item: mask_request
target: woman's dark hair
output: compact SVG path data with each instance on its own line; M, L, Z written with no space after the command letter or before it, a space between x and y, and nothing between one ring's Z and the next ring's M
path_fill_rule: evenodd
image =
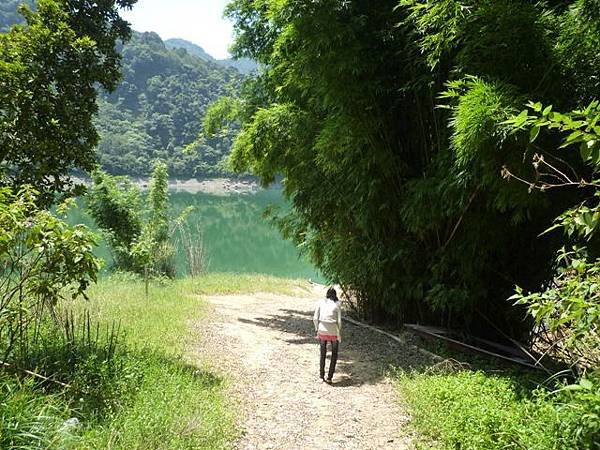
M334 288L332 287L331 287L327 290L326 297L327 298L337 302L338 300L337 294Z

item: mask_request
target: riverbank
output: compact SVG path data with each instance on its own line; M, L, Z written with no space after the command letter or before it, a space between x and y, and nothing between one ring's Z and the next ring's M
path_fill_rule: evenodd
M172 179L169 180L169 190L172 192L184 192L194 194L199 193L203 193L220 196L226 196L242 194L254 194L264 189L254 180L249 180L225 178L201 179L186 179L188 180ZM143 189L147 189L149 185L148 179L134 179L132 180Z

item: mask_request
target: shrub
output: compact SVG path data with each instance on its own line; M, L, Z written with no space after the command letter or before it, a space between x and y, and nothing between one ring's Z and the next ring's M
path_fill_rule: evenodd
M124 270L134 270L135 262L131 253L131 247L133 243L139 236L142 230L142 207L141 194L138 188L131 183L127 177L113 177L97 169L92 175L93 183L86 198L88 210L106 237L116 266Z
M181 216L174 220L170 220L168 212L169 204L167 165L159 161L155 164L150 183L150 188L144 204L140 189L132 184L128 177L115 177L98 170L93 174L93 185L87 197L89 212L106 236L112 251L117 270L133 271L146 276L165 276L173 278L176 274L175 257L175 248L170 239L175 228L188 216L189 210L185 210Z
M541 131L558 131L563 137L561 148L570 148L572 155L578 155L588 165L591 172L575 173L566 162L550 160L542 153L534 157L534 165L537 175L534 181L520 180L527 183L531 190L563 189L576 186L588 194L585 200L565 210L546 233L560 227L565 235L566 245L558 252L555 275L543 291L529 292L519 287L512 298L518 304L525 305L541 331L537 336L543 350L563 360L576 369L598 369L600 365L600 334L598 327L600 320L600 301L597 294L600 269L600 260L597 256L597 231L600 227L600 180L598 176L600 169L600 128L595 125L600 118L600 103L594 100L587 107L564 114L552 111L552 105L544 107L541 103L530 102L527 109L507 122L513 126L515 130L528 129L531 143L537 141ZM509 178L515 176L506 169L504 174ZM565 157L571 156L566 152Z
M595 373L579 380L577 384L566 386L557 393L557 410L560 418L559 425L561 436L570 436L572 448L587 450L600 450L600 373Z
M31 330L35 330L48 312L52 312L55 305L62 298L84 296L88 285L96 280L99 263L92 252L96 237L84 226L71 227L48 211L42 210L36 205L37 193L27 187L16 193L6 188L0 191L0 359L5 362L26 352L27 337Z

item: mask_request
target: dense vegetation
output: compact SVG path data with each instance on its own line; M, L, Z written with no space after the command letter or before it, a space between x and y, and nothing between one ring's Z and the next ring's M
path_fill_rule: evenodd
M99 88L110 91L115 89L120 78L119 64L120 57L115 48L117 41L128 39L130 31L126 22L119 17L117 8L128 8L135 2L131 0L106 1L99 12L84 0L39 1L35 14L26 6L23 11L27 25L14 27L7 33L0 33L0 103L2 112L0 116L0 171L3 185L18 187L26 183L34 186L44 194L38 198L42 201L49 201L56 192L69 190L72 186L68 174L74 169L91 170L95 165L94 150L99 137L92 121L97 111L96 95Z
M238 133L230 162L241 173L251 168L267 185L281 175L295 210L277 219L284 233L305 249L328 277L356 293L360 310L371 319L442 323L479 334L523 338L569 365L577 379L549 380L548 389L519 385L514 379L466 371L401 375L400 386L416 417L415 424L447 448L599 448L600 422L598 257L600 138L599 76L600 10L597 0L550 0L543 2L509 0L361 1L234 0L226 11L237 22L236 54L262 62L264 71L244 83L241 96L217 101L204 121L210 134L227 123ZM183 280L150 290L130 275L108 281L89 293L100 264L92 253L95 237L83 226L71 227L45 207L71 188L69 173L92 169L98 136L93 124L99 87L111 92L118 86L120 57L114 46L130 34L117 12L135 1L39 0L36 12L23 8L26 23L0 35L0 393L0 447L222 448L234 434L217 377L200 369L184 352L189 317L198 318L199 293L229 290L241 280L221 277ZM197 137L192 125L184 140L175 131L193 111L187 108L196 75L214 73L237 85L239 77L191 56L184 50L170 50L152 33L134 36L134 47L125 47L125 81L116 93L104 96L98 126L116 141L106 149L111 169L143 174L153 158L167 159L174 173L200 173L221 163L224 153L195 152L225 139L227 132L183 152L185 140ZM109 236L118 264L127 270L168 275L170 226L167 211L167 165L157 164L146 205L128 182L97 172L89 207ZM276 280L244 279L240 291L286 290ZM207 87L193 119L199 122L213 93ZM548 331L548 342L531 339L533 324ZM121 144L133 145L123 161L113 150ZM121 318L131 331L124 337L114 319ZM103 302L80 302L86 295ZM2 20L15 19L2 8Z
M156 33L134 33L130 42L120 49L123 56L123 80L114 94L102 96L99 115L96 122L101 138L98 148L98 159L103 169L113 174L124 175L148 176L151 169L151 162L156 159L167 161L169 174L175 177L194 177L229 173L222 161L229 153L230 143L226 136L198 141L205 110L208 105L218 97L235 91L241 80L240 74L235 70L222 67L194 56L183 49L169 49Z
M266 185L282 173L286 192L295 205L293 213L279 219L282 230L304 248L327 276L357 293L363 313L372 318L441 323L488 335L497 334L490 322L510 336L526 339L531 326L510 298L517 283L526 291L538 288L551 279L555 253L561 246L562 236L557 232L539 236L566 207L577 204L590 193L581 188L536 190L516 179L533 180L536 176L534 153L542 153L548 161L564 161L583 177L591 171L576 153L560 150L561 136L538 127L535 147L506 121L522 110L528 99L554 105L555 110L569 111L590 102L599 93L598 2L591 0L539 2L523 1L390 0L383 2L314 2L233 0L227 15L237 23L236 55L254 58L268 69L245 85L242 97L216 103L206 123L208 131L215 131L226 120L241 123L241 131L233 145L232 164L239 170L252 169ZM514 175L507 180L500 175L504 168Z
M553 393L541 388L533 390L536 381L525 376L498 370L494 373L475 371L434 370L424 374L401 375L398 380L399 391L410 406L413 417L412 426L418 430L423 437L428 436L433 444L430 448L451 449L463 448L473 450L504 449L553 450L574 449L598 450L597 408L600 387L588 386L585 382Z
M0 369L0 448L39 449L106 449L215 449L230 448L236 435L230 401L224 395L224 380L207 369L206 361L199 361L190 344L200 338L190 328L190 321L202 320L204 303L200 296L206 294L269 292L285 294L298 287L297 283L269 277L253 276L212 275L152 286L148 297L144 291L144 284L138 277L122 274L102 280L88 292L89 301L65 301L59 306L73 311L72 319L73 333L68 326L49 327L30 349L35 357L28 363L37 363L36 370L69 387ZM97 336L96 324L101 329Z
M128 177L112 176L98 169L92 173L92 184L85 198L88 212L102 231L110 248L114 265L111 269L143 274L147 284L150 277L165 277L174 278L176 274L176 251L175 232L179 231L190 275L200 275L205 269L201 235L191 236L185 222L193 207L186 207L177 218L170 218L171 208L168 189L168 173L166 163L160 161L156 163L150 179L148 194L144 196L138 186L131 183Z
M226 137L198 140L202 121L207 106L218 97L237 90L241 79L240 73L250 73L257 65L246 59L238 61L230 60L218 61L204 53L201 48L185 41L173 40L167 45L156 33L133 33L132 40L118 46L117 50L122 56L122 79L114 94L100 93L99 110L95 123L100 138L95 157L105 171L118 175L150 176L153 160L160 159L167 161L170 175L177 177L213 176L231 174L223 162L230 149L230 140ZM18 0L0 0L0 32L8 30L12 24L23 23L23 18L16 10L21 3L35 4ZM89 170L91 166L86 162L79 169Z
M402 375L399 386L412 408L418 429L432 436L442 448L599 448L600 425L598 253L600 136L598 98L600 94L600 4L595 0L518 1L514 0L415 0L316 2L233 0L226 13L236 22L236 54L256 59L267 69L246 84L240 97L218 100L210 110L204 126L212 133L232 123L242 128L233 145L231 162L237 170L251 169L267 185L282 173L285 189L294 206L293 213L277 218L283 232L307 252L326 275L355 294L362 313L373 320L414 321L446 325L483 336L524 340L535 350L557 357L573 371L575 379L521 385L513 379L472 372Z
M57 204L57 195L70 194L70 174L76 169L87 171L94 167L94 147L99 139L91 119L97 111L96 98L99 88L114 89L119 78L120 57L115 51L116 42L127 38L130 30L117 13L135 2L128 0L93 2L74 0L39 0L35 13L25 9L26 23L0 36L0 165L0 396L0 448L203 448L229 448L236 432L223 391L223 380L200 366L204 363L186 352L190 332L189 321L201 318L201 293L247 291L288 292L290 282L262 277L229 277L218 275L151 286L130 274L105 279L93 288L101 262L92 254L97 238L84 225L70 226L60 217L73 201ZM97 215L121 259L134 259L125 269L169 275L171 224L168 216L167 165L155 163L151 186L144 203L140 191L97 170L88 207ZM178 52L183 62L189 58L184 52Z

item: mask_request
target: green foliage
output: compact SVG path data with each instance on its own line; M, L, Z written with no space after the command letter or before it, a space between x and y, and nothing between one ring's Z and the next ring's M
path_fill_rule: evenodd
M241 76L235 69L246 75L256 69L256 64L247 59L215 61L198 47L186 41L176 40L163 41L154 33L133 33L131 41L116 46L123 59L123 81L112 95L101 93L98 104L99 110L95 122L100 138L95 156L108 173L141 176L149 176L149 162L155 159L162 159L168 162L169 170L173 176L184 177L232 175L221 161L229 152L231 138L223 137L202 141L197 139L205 109L210 102L234 89L239 85ZM13 25L24 21L17 11L18 6L23 2L33 7L34 1L6 0L0 3L0 32L7 30ZM90 162L81 168L89 170L93 167L94 159L88 158Z
M220 133L223 135L227 135L229 125L237 120L241 106L236 98L229 97L222 97L210 104L206 112L203 123L204 132L210 136L214 136Z
M51 367L54 360L61 371L54 379L76 384L77 390L6 376L0 371L0 447L7 448L16 445L26 449L41 448L60 449L102 448L129 449L133 448L208 449L230 448L236 436L233 406L224 393L225 381L207 369L190 349L199 338L189 322L202 319L204 306L199 293L214 294L226 289L230 292L246 293L266 289L275 293L284 293L297 288L299 284L272 278L216 274L197 279L187 279L152 287L149 298L145 296L143 283L130 274L121 274L100 281L90 292L90 300L77 303L74 309L88 312L89 316L75 313L74 333L55 330L53 340L49 328L46 343L55 353L45 351L44 367ZM95 338L95 325L121 322L122 332L118 334L117 344L109 348L111 332L101 325L99 339ZM66 419L79 417L79 424L70 427ZM60 337L68 334L71 345L65 345ZM70 372L66 369L71 361L75 363L75 370ZM108 355L112 355L110 364L105 363ZM90 334L87 327L89 321L92 325Z
M539 98L569 110L597 92L598 66L593 44L599 36L588 1L576 0L555 8L543 2L499 1L414 0L374 2L346 1L297 2L290 0L234 0L225 12L235 23L236 42L232 48L238 57L251 57L265 66L262 73L244 84L240 98L218 102L204 126L213 133L221 122L240 121L241 129L233 144L231 163L236 171L252 170L267 185L280 177L294 208L291 213L275 219L285 234L307 253L325 276L356 293L363 313L377 320L433 322L467 329L474 334L494 334L480 317L485 315L510 336L526 339L532 323L520 320L524 311L507 302L516 281L529 289L543 285L551 278L554 253L561 245L553 234L536 239L562 211L568 196L582 201L584 193L530 192L527 185L500 177L504 168L523 180L534 178L533 152L525 138L511 133L507 121L528 98ZM586 43L579 47L573 44L581 38L574 24L585 24ZM567 161L578 169L582 161Z
M191 210L186 208L175 221L169 219L168 175L166 162L156 161L150 182L150 189L144 200L139 187L135 185L126 177L115 177L99 170L93 172L93 185L87 196L88 211L105 234L117 269L138 272L146 275L175 277L175 262L175 247L171 239L175 228L186 219Z
M569 419L560 421L561 435L566 436L573 436L574 448L583 449L596 450L600 448L600 374L597 372L585 378L581 378L578 383L566 386L557 393L558 405L557 409L560 417L566 417Z
M569 362L573 366L600 368L600 334L598 327L600 320L600 302L597 292L600 280L600 264L596 261L591 261L583 249L568 252L563 249L558 256L557 261L558 269L550 287L540 292L527 293L517 286L516 293L512 298L517 304L526 305L530 314L534 319L537 325L545 327L553 337L550 343L549 353Z
M414 417L414 426L444 449L464 448L485 450L493 448L555 450L570 448L575 449L598 449L600 397L596 385L589 386L587 382L582 383L587 387L566 389L552 394L540 387L531 394L529 381L520 378L485 374L481 372L460 372L447 374L423 374L401 375L398 380L399 390L410 406Z
M131 41L119 49L123 56L123 81L113 94L102 96L99 113L95 122L101 137L97 153L99 161L104 170L112 174L142 176L150 175L150 161L160 159L166 162L171 176L182 177L216 176L229 173L221 161L229 153L230 139L224 136L203 140L198 139L202 121L209 103L237 89L242 78L236 70L218 66L214 63L205 61L181 48L169 49L156 33L134 33Z
M503 86L498 83L489 83L477 78L448 83L448 91L442 94L442 98L457 98L457 106L452 109L453 115L450 123L452 130L451 145L455 148L457 165L459 169L468 168L473 160L492 145L504 141L506 132L498 125L501 121L515 111L513 104L516 97L509 86ZM498 178L496 173L494 179Z
M101 421L116 414L120 409L127 404L136 391L137 384L140 380L140 362L128 352L118 323L106 324L92 321L89 313L75 314L67 309L64 313L55 312L52 318L47 318L39 324L35 333L25 334L27 352L10 361L17 377L28 375L19 370L28 369L52 381L44 381L38 378L40 391L50 394L63 391L65 401L69 402L73 414L82 420Z
M0 430L0 446L7 449L12 448L52 448L52 446L68 445L72 438L68 430L61 430L61 426L69 417L69 409L60 394L40 395L38 387L32 379L21 381L0 373Z
M158 242L165 242L168 238L169 227L168 214L168 204L169 200L168 187L168 178L167 165L162 162L158 162L155 166L153 172L149 191L148 195L149 211L148 227L151 231L154 240Z
M558 131L562 136L566 135L559 148L578 147L582 160L595 168L600 166L600 101L594 100L588 104L585 108L577 109L565 114L554 111L552 105L545 106L538 102L534 103L530 101L527 105L529 109L524 110L518 115L511 118L505 122L516 130L529 130L531 144L536 141L542 129Z
M545 107L540 103L529 102L528 108L506 122L516 131L528 130L530 145L544 145L544 134L558 131L563 140L560 146L566 154L573 153L592 169L588 180L585 173L580 175L562 160L547 161L543 154L533 160L538 175L532 180L523 180L533 189L545 190L577 186L587 192L587 197L583 202L572 205L557 218L554 225L545 232L561 227L571 245L569 252L564 247L557 255L557 271L547 289L537 292L527 292L519 286L512 299L518 304L525 305L539 327L546 327L551 335L548 352L568 362L574 369L600 368L600 335L598 329L600 322L600 302L598 298L598 274L600 270L600 262L595 251L600 211L598 201L600 182L597 178L600 165L600 110L598 101L593 101L587 107L564 114L554 112L551 105ZM589 245L590 249L578 247L577 243ZM544 147L538 147L540 153L544 151ZM509 171L507 177L514 177Z
M150 187L147 200L148 206L148 217L147 222L142 232L140 242L149 248L151 257L150 264L154 273L166 275L170 277L174 277L176 272L175 263L175 248L174 243L170 241L170 236L177 224L184 220L190 210L185 210L180 217L176 219L174 225L169 222L169 202L167 165L162 162L156 163L152 174Z
M100 4L79 0L39 0L35 13L25 6L20 10L27 24L12 27L7 33L0 34L0 102L2 110L0 121L0 170L5 176L1 184L15 186L30 184L46 195L39 200L52 201L54 192L71 190L73 184L69 176L73 169L92 170L94 163L94 150L99 139L92 121L97 111L96 96L98 87L110 91L114 90L120 77L119 66L120 57L115 49L115 42L129 38L129 26L118 15L119 8L130 8L136 0L111 0Z
M86 197L88 210L100 229L104 232L110 247L114 261L116 266L125 269L130 269L136 267L131 252L131 247L142 231L142 202L140 190L125 177L113 177L99 170L92 172L93 183Z
M26 187L14 194L8 187L0 190L0 362L20 357L28 351L26 335L35 330L60 299L83 297L88 286L96 280L99 263L91 251L96 244L96 237L84 226L71 227L50 212L37 208L37 193Z

